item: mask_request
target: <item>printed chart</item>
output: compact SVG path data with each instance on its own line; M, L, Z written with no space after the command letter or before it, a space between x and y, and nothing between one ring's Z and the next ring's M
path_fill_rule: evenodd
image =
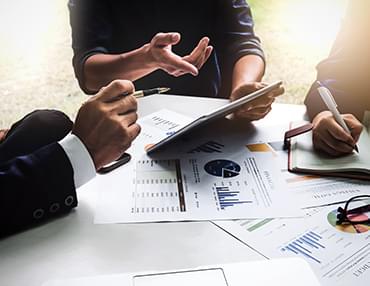
M184 212L186 209L182 179L181 169L179 160L138 160L137 165L135 183L136 187L132 194L133 200L132 213L145 213Z
M100 195L96 210L95 223L123 223L169 221L234 219L272 217L298 217L302 215L300 204L289 198L292 203L288 206L284 205L288 198L288 192L272 157L274 152L252 152L242 143L238 141L238 149L225 139L219 140L211 138L202 138L190 139L176 149L177 144L162 151L148 156L145 152L145 147L166 137L171 133L181 128L192 120L187 117L168 110L162 110L140 119L142 132L128 151L132 156L132 160L126 165L105 177L99 177L99 182L104 190ZM260 149L255 146L254 150Z
M336 208L332 206L310 209L307 213L305 218L289 219L271 219L251 220L223 221L213 222L268 258L291 257L300 257L306 260L311 266L322 284L331 286L346 285L366 286L370 280L370 232L350 232L344 231L334 224L333 217Z

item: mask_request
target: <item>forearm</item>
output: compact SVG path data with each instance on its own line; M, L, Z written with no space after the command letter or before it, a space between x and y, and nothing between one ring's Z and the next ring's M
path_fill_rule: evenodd
M85 63L84 68L85 85L88 90L92 92L97 92L101 87L105 86L115 79L124 79L134 81L154 71L158 68L149 52L149 45L147 44L135 50L125 53L113 55L114 54L96 54L88 58Z
M232 82L232 91L246 83L257 82L261 81L264 74L265 66L263 59L259 56L255 55L246 55L239 59L235 64L233 69Z

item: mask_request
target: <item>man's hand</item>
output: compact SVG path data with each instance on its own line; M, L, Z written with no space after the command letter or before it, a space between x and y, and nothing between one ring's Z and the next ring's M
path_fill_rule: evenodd
M265 95L243 105L234 113L234 117L238 119L242 119L250 121L258 120L264 118L271 110L271 106L274 101L276 97L284 93L284 87L279 88L274 90ZM234 101L249 94L266 86L268 84L257 82L253 82L244 84L234 89L231 94L230 99L232 101Z
M182 57L172 52L172 46L178 44L181 38L180 33L159 33L154 36L149 45L149 52L151 59L155 66L176 77L186 74L191 74L197 77L199 69L200 69L208 59L214 47L209 46L209 39L206 37L202 38L198 44L191 53L192 54Z
M140 126L136 123L137 117L137 102L134 96L123 94L130 94L134 92L134 86L130 81L120 80L116 80L106 87L102 88L100 92L88 100L79 110L72 132L83 142L90 154L94 162L96 170L120 157L130 146L132 141L137 137L140 131Z
M320 113L314 118L313 123L313 144L316 149L324 152L332 156L339 156L351 153L354 149L355 145L359 138L363 128L361 123L351 114L347 114L343 115L343 118L351 132L350 136L335 120L333 116L330 111L325 111Z

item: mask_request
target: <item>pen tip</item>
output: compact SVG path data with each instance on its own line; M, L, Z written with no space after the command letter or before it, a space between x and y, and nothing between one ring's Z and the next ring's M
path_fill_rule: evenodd
M159 90L159 93L165 93L169 91L171 89L167 87L161 87L157 90Z

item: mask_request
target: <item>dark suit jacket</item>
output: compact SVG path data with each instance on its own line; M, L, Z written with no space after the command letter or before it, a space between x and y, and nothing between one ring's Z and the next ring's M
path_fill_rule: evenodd
M361 122L365 110L370 110L370 1L366 0L361 0L357 1L351 1L347 17L344 22L341 30L338 35L329 57L320 63L317 68L318 72L317 78L329 88L333 94L338 105L338 109L343 113L353 113ZM314 82L305 100L309 115L311 119L326 108L317 91L317 84Z
M68 211L77 205L77 201L73 177L73 169L67 156L61 146L57 143L53 143L34 152L28 155L15 158L7 162L0 165L0 236L5 235L40 222L44 221L49 218Z

